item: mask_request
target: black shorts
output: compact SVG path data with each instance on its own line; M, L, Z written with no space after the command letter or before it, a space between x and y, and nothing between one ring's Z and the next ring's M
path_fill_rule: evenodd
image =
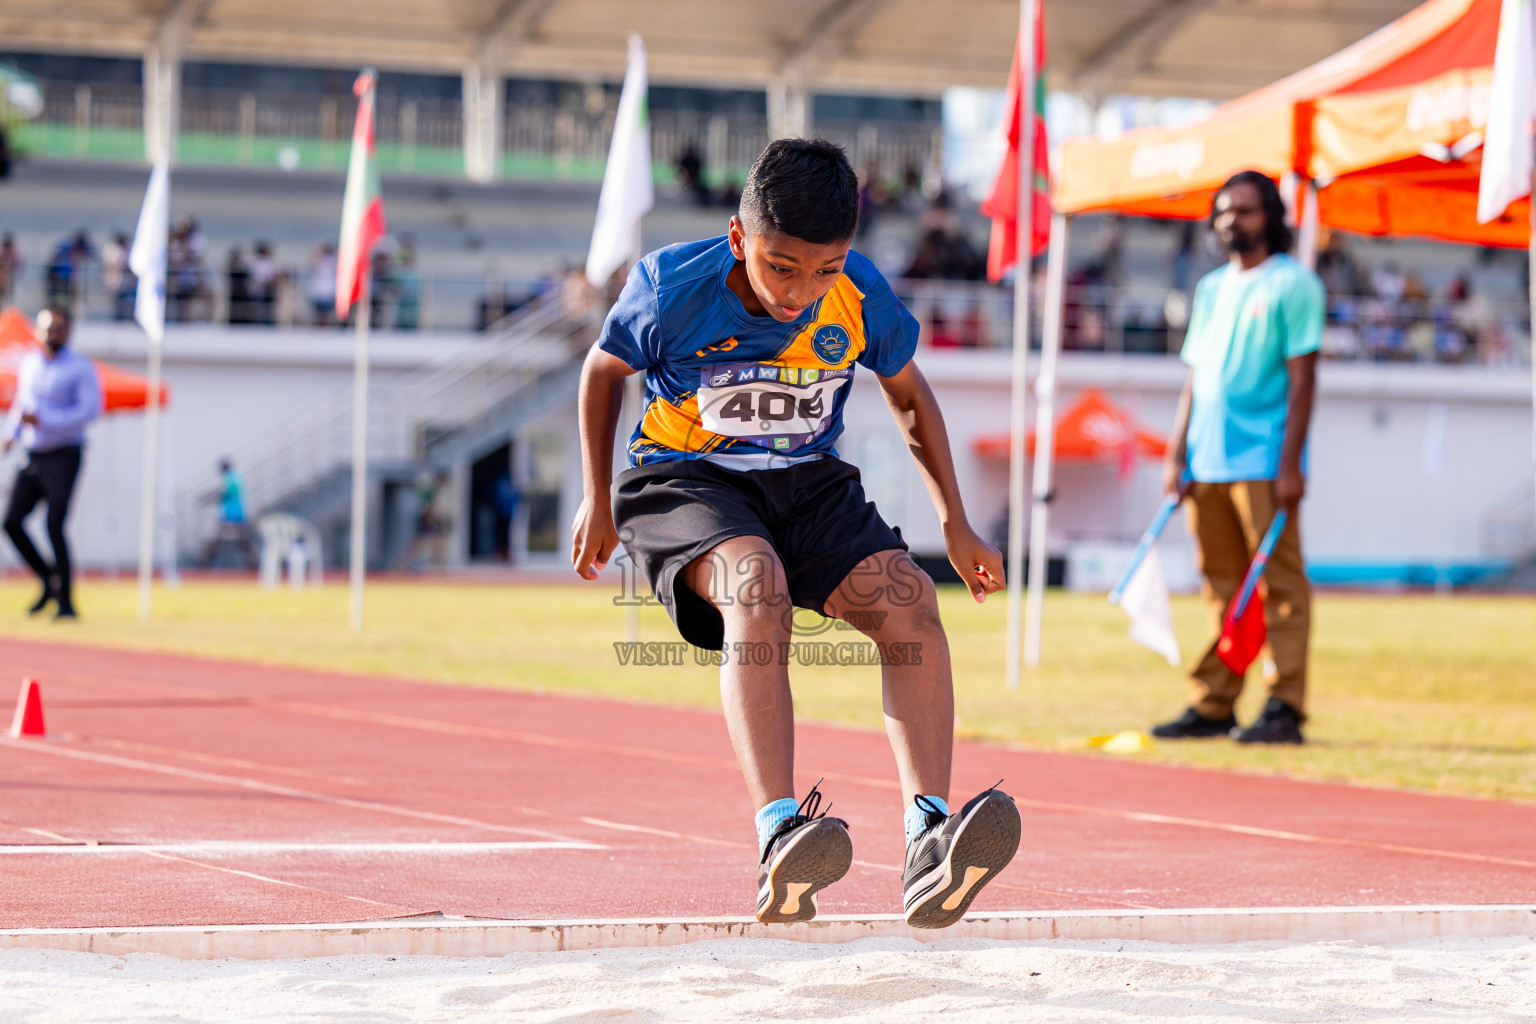
M727 470L700 458L631 468L618 476L613 489L614 518L628 555L643 573L685 640L701 648L720 650L724 645L724 623L719 611L676 578L681 569L722 542L733 537L754 536L767 539L783 564L792 604L824 615L824 602L860 562L877 552L908 547L864 496L857 468L830 457L785 467L746 471Z

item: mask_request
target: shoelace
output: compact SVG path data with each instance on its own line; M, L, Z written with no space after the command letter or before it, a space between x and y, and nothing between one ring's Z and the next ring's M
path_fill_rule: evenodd
M924 795L917 795L914 802L926 815L924 833L941 824L947 819L948 815L946 811L940 808Z
M818 787L824 779L819 779L799 805L795 814L785 819L777 826L765 845L760 858L760 863L765 863L778 838L783 835L812 821L825 818L832 805L829 801L826 811L817 812L820 808L822 798ZM837 822L847 829L847 822L839 818L828 819Z
M934 828L942 824L949 816L947 812L941 809L926 796L919 794L914 798L914 802L927 816L923 832L913 840L914 844ZM981 797L997 790L1004 780L1000 779L981 793Z

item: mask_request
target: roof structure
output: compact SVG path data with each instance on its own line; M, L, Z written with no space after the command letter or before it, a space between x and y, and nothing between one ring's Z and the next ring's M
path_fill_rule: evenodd
M1218 108L1206 119L1182 126L1143 129L1112 140L1067 140L1057 170L1055 203L1065 213L1105 210L1169 217L1203 217L1222 182L1235 171L1251 167L1276 178L1293 173L1318 184L1318 217L1323 225L1374 235L1419 235L1486 245L1522 247L1529 237L1528 203L1518 203L1489 225L1476 222L1476 200L1501 0L1428 0L1408 14L1319 63Z
M1007 74L1018 16L1016 0L579 0L139 0L0 0L0 37L10 49L136 56L166 43L170 31L186 59L350 67L372 64L388 70L456 73L492 61L503 74L528 77L617 78L622 74L626 34L638 30L646 39L654 82L763 85L788 77L816 90L932 94L950 85L1001 86ZM1344 47L1408 10L1413 0L1045 0L1053 86L1101 95L1127 93L1227 98L1268 83Z

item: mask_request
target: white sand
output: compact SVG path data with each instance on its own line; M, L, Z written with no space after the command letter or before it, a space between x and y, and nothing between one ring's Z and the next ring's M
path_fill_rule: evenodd
M929 946L902 939L872 939L844 945L813 945L771 940L725 940L652 950L631 949L476 958L360 956L288 961L180 961L148 953L126 957L33 950L0 950L0 1023L15 1024L98 1022L536 1022L875 1021L1034 1022L1387 1022L1433 1020L1494 1024L1536 1021L1536 938L1512 940L1459 940L1383 947L1344 942L1305 945L1261 944L1185 947L1155 943L942 941Z

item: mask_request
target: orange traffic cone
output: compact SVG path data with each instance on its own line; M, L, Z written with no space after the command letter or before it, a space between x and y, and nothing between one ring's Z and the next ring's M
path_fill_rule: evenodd
M19 739L25 737L41 737L45 735L45 726L38 680L24 677L9 735L11 739Z

